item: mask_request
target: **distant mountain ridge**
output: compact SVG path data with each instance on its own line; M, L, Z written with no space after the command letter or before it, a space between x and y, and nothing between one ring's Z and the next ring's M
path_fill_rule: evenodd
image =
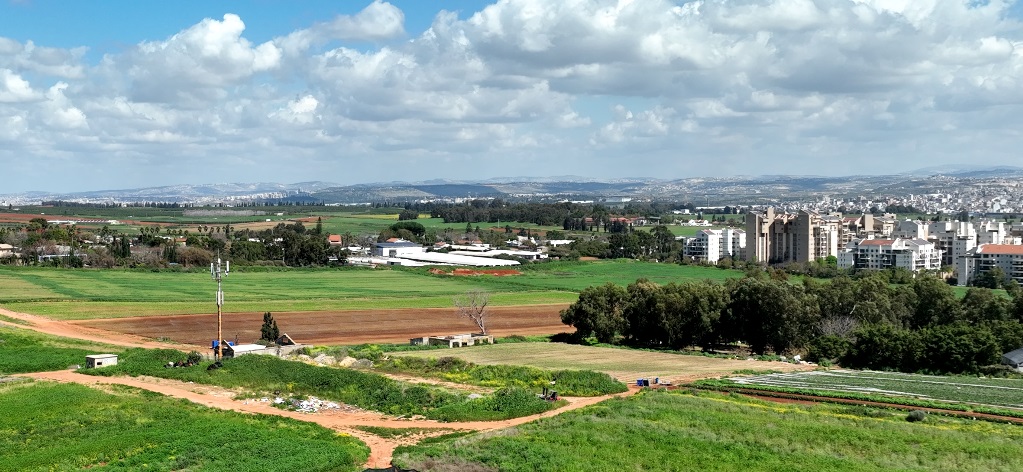
M59 200L86 203L130 203L153 202L191 204L197 205L287 201L338 204L377 203L397 203L434 200L451 201L478 198L542 201L602 200L615 197L643 199L669 199L714 202L730 201L747 203L814 195L852 195L876 193L936 193L947 184L947 179L1023 179L1023 168L1010 166L983 166L964 165L931 167L897 175L817 176L779 175L686 178L672 180L649 178L590 179L576 176L541 177L509 177L478 180L433 179L420 182L384 182L347 185L318 181L284 184L268 182L179 185L129 189L63 193L51 192L26 192L0 196L0 203L22 205Z

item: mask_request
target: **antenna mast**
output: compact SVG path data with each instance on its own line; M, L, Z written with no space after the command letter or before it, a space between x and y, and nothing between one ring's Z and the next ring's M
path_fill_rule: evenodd
M222 307L224 299L222 288L222 279L229 274L230 266L230 262L226 260L226 265L222 266L222 262L219 256L215 263L211 262L210 268L211 278L217 282L216 302L217 306L217 313L218 331L215 355L217 361L222 360L222 347L223 343L222 326Z

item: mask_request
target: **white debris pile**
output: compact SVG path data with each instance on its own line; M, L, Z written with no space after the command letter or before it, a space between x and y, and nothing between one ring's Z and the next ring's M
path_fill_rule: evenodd
M308 413L314 413L323 410L337 410L341 408L340 404L332 401L322 400L313 396L311 396L304 400L292 399L291 402L296 411Z

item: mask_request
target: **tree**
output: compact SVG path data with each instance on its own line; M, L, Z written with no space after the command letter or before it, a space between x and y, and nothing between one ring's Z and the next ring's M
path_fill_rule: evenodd
M263 317L263 323L260 331L261 335L260 339L269 342L275 342L280 336L280 332L276 322L270 312L266 312Z
M595 286L589 287L581 292L578 300L560 313L563 323L575 327L579 335L584 336L595 335L599 342L606 343L612 342L617 335L625 332L629 323L624 314L628 298L626 289L613 283L609 282L601 286Z
M417 211L407 209L400 212L398 216L398 221L413 220L418 219L420 213Z
M656 344L668 339L662 327L662 309L659 302L661 287L645 278L640 278L627 287L627 301L623 314L627 322L627 329L623 334L635 342Z
M462 295L454 299L454 304L460 317L470 319L479 329L481 334L486 335L487 331L486 324L490 314L488 309L489 303L489 293L479 289L473 289L467 291Z

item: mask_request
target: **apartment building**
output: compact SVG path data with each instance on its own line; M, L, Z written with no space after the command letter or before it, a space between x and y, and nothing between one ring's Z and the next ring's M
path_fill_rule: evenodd
M709 229L699 231L692 237L684 239L683 255L691 260L712 263L716 263L721 259L727 257L738 259L742 258L746 239L744 231L730 228L720 229L721 230Z
M977 232L973 225L968 222L952 221L931 222L928 227L928 239L943 253L942 266L954 266L958 258L964 255L970 250L977 246Z
M856 239L865 239L877 236L889 236L894 230L896 222L893 214L877 217L867 214L856 217L844 217L839 214L829 214L821 215L815 212L801 211L796 214L784 213L776 213L772 207L761 213L748 213L746 223L746 259L771 263L798 262L808 262L837 255L847 244Z
M941 266L941 253L932 242L919 238L913 239L894 238L896 239L860 239L854 240L845 248L838 253L838 268L843 269L880 270L894 268L902 268L915 272L926 270L938 270Z
M995 244L983 244L975 247L957 259L958 281L959 285L967 285L977 277L997 267L1009 278L1023 284L1023 245Z

